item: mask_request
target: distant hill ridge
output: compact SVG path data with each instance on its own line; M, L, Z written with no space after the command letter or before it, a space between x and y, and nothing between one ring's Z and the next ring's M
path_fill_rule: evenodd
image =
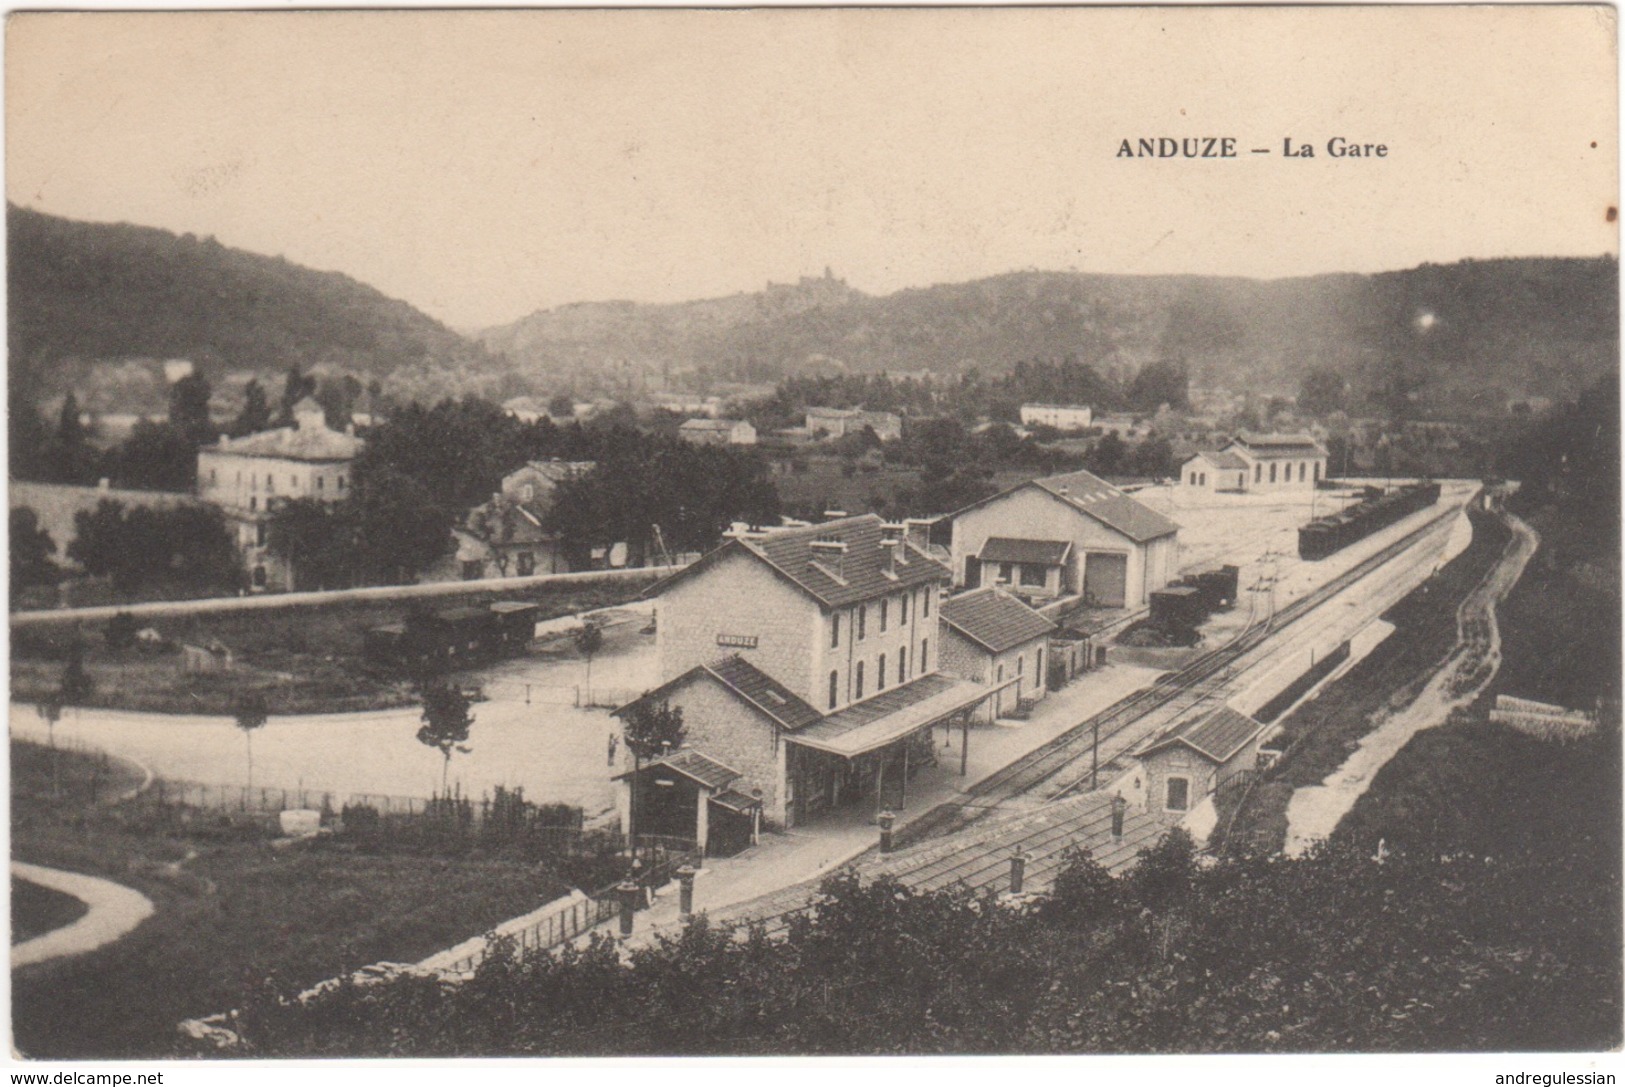
M871 297L831 277L720 299L673 304L585 303L548 309L479 335L489 349L504 352L527 377L569 380L584 359L634 366L707 367L714 376L763 381L820 365L865 372L1004 370L1019 360L1073 357L1100 367L1135 370L1149 360L1184 358L1196 383L1267 392L1295 392L1308 369L1332 366L1354 381L1368 380L1376 367L1399 366L1434 396L1570 395L1615 365L1617 354L1617 259L1604 257L1477 260L1376 274L1333 274L1265 281L1230 277L1113 275L1028 271Z
M133 225L78 222L7 204L9 347L14 392L47 393L64 381L58 364L64 359L189 358L206 371L251 370L278 375L291 366L332 368L365 377L497 365L486 350L407 304L340 273L316 271L287 261L224 246L214 240Z

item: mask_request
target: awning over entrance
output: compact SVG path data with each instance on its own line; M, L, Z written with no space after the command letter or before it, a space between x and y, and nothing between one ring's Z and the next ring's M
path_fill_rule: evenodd
M993 694L993 689L970 681L939 674L931 674L872 697L785 737L789 742L848 758L881 748L959 711L970 708Z

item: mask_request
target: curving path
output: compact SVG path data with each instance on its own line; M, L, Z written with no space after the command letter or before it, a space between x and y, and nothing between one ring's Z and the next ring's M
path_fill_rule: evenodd
M11 861L11 873L17 878L78 898L89 906L87 913L75 922L12 947L10 958L13 969L67 956L83 954L111 943L127 934L154 913L154 906L147 897L134 890L101 878L19 862Z
M1516 515L1502 513L1513 534L1496 566L1462 602L1457 612L1458 642L1451 655L1412 703L1390 716L1363 738L1351 756L1319 785L1298 788L1288 803L1285 854L1299 856L1317 841L1328 837L1372 782L1377 773L1420 731L1445 723L1453 709L1471 703L1495 676L1501 662L1501 641L1495 610L1519 579L1539 544L1539 535Z

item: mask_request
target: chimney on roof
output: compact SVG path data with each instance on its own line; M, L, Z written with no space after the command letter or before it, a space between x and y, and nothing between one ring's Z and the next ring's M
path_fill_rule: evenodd
M837 578L844 581L844 562L847 546L843 540L816 540L810 545L814 561Z
M1120 794L1113 797L1111 804L1111 831L1114 839L1120 839L1123 834L1127 802Z
M900 539L881 539L880 544L883 554L883 571L886 575L895 577L902 543Z
M924 553L929 554L931 519L909 518L904 521L906 540Z

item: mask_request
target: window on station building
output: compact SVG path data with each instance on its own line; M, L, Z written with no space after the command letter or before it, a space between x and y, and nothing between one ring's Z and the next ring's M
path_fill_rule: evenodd
M1041 647L1036 650L1035 657L1035 678L1037 682L1042 683L1044 675L1043 664L1043 657L1044 651Z
M320 491L324 490L325 477L319 475L315 477L316 489Z
M1298 481L1303 483L1306 479L1307 464L1301 461L1298 466Z
M905 645L902 650L899 658L898 679L899 683L906 682L908 677L908 664L910 653L910 647Z
M1001 562L999 568L999 581L1007 583L1011 581L1014 573L1013 564L1009 562Z
M1255 465L1255 482L1262 482L1262 474L1263 468L1262 464Z
M839 613L833 613L831 617L831 625L830 648L838 648L840 643L839 632Z
M1171 811L1187 811L1189 806L1189 780L1184 777L1170 776L1166 782L1165 809Z
M257 497L251 496L249 499L249 503L248 507L251 513L257 510Z
M886 684L886 673L887 659L886 654L882 653L878 659L876 687L877 691L884 689Z
M929 670L928 656L929 640L921 640L919 658L919 671L923 673Z
M905 593L901 598L900 603L900 617L899 621L900 625L905 626L909 623L909 619L911 596Z
M1313 474L1313 479L1316 483L1321 479L1321 467L1317 460L1314 465Z
M217 470L211 467L209 474L209 481L211 486L216 484L217 480Z
M1042 587L1045 583L1046 569L1040 564L1023 563L1020 570L1020 581L1023 586Z
M864 692L864 665L861 661L856 663L854 674L854 700L862 700Z
M838 673L833 671L829 674L828 693L828 709L833 710L837 707L838 699Z
M1269 482L1274 483L1277 481L1277 465L1271 462L1269 470Z
M879 633L885 633L888 627L889 600L881 599L879 610Z
M337 478L336 484L339 491L343 491L345 489L346 481L346 477L340 473Z
M931 586L927 586L922 595L922 616L928 618L931 613L930 609L931 595L933 590Z
M857 614L858 619L857 636L857 640L862 641L866 636L866 605L860 605Z
M268 492L274 492L274 476L268 473L266 479L266 488Z

